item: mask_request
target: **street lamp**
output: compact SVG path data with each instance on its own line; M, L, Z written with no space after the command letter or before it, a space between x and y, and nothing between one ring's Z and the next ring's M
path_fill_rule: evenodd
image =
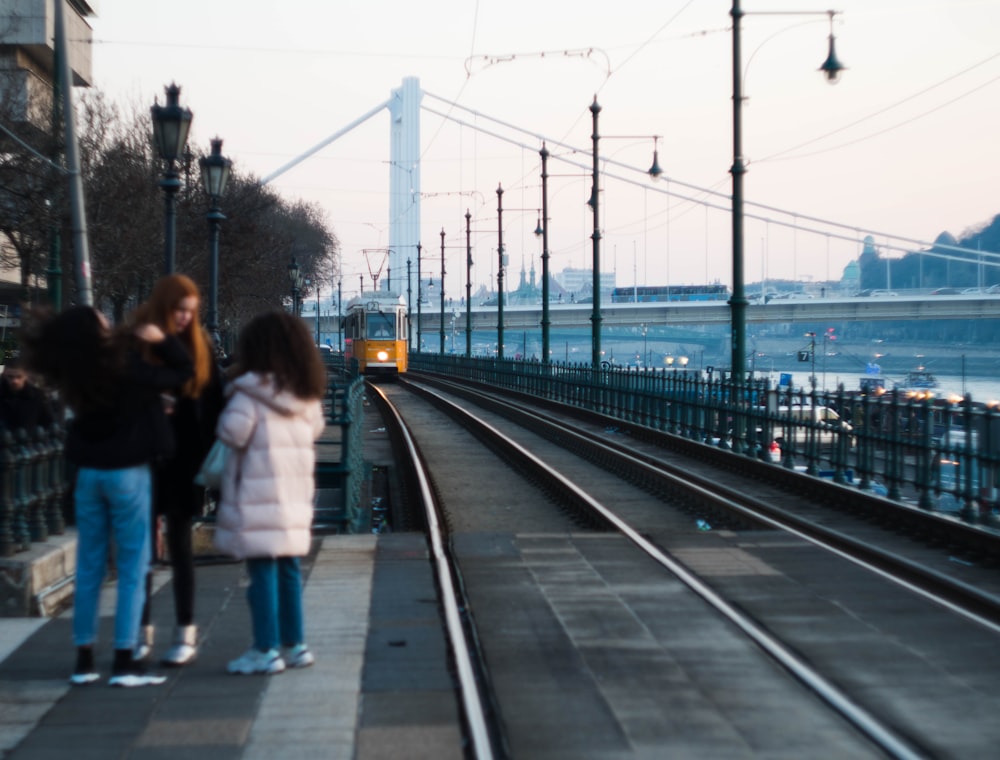
M502 183L497 186L496 192L498 205L497 209L498 217L498 248L497 295L498 311L497 336L498 350L497 359L503 359L504 327L503 307L504 303L504 273L507 260L503 243L503 207L502 200L503 192ZM543 337L547 328L545 320L547 316L547 303L544 296L547 292L545 281L547 274L547 260L543 256ZM541 229L541 218L539 218L535 233L537 236ZM515 211L527 211L523 209L507 209Z
M416 330L417 336L417 342L415 351L419 354L422 350L422 320L421 277L421 259L422 245L419 241L416 246L417 250L417 295L416 299L417 309L417 326ZM412 349L412 340L410 344ZM410 308L412 313L412 305Z
M466 346L465 353L466 357L471 357L472 341L471 300L471 273L473 262L471 244L471 214L468 208L465 215L466 225Z
M744 283L744 210L743 179L746 169L742 146L742 101L741 19L745 14L741 9L739 0L733 0L731 9L732 25L733 130L732 199L732 255L733 293L729 302L731 307L731 362L733 383L745 383L746 367L746 309L749 303L745 296ZM838 60L835 53L835 41L832 28L833 19L837 12L831 11L796 11L752 12L752 15L829 15L831 28L829 39L828 56L819 69L829 83L836 83L845 67ZM733 440L739 440L739 430Z
M321 330L320 313L321 307L319 283L317 281L316 286L316 344L321 346Z
M190 109L179 107L180 87L173 83L165 88L166 104L162 106L155 101L151 111L154 145L160 157L166 164L162 179L159 184L163 189L165 198L165 226L164 259L165 274L172 274L175 270L176 195L181 186L176 164L177 160L184 152L193 115Z
M442 227L440 234L441 242L440 257L441 255L441 277L440 300L440 339L439 352L442 356L445 352L445 328L444 324L445 304L445 234L445 229Z
M593 305L591 318L592 324L592 366L595 370L600 366L601 348L601 324L603 319L600 309L600 242L601 236L599 222L599 153L598 148L600 136L598 130L598 116L601 110L595 96L590 108L592 115L592 152L593 156L592 177L593 184L591 197L588 203L592 207L593 217L592 247L593 255L592 265L593 271L592 299ZM654 153L653 162L648 173L654 180L663 173L658 164L657 136L653 136L654 142ZM641 136L613 136L617 139L630 139Z
M812 370L810 381L811 388L815 391L817 386L815 353L816 343L816 333L812 331L804 333L804 336L810 338L810 342L808 350L800 353L807 353L807 358L811 360Z
M295 257L293 256L288 266L288 274L292 297L292 315L298 316L298 307L299 295L302 281L300 267Z
M647 360L648 358L647 351L647 337L648 325L645 323L641 323L641 331L643 338L643 349L642 364L645 370L648 364Z
M207 328L217 351L220 343L218 328L218 279L220 223L226 218L219 208L219 200L225 191L232 165L232 161L221 154L222 140L217 137L211 140L211 152L209 156L202 156L199 160L202 181L204 190L209 199L210 208L206 216L209 225L210 239L209 283L209 299Z
M550 154L543 142L540 152L541 162L542 198L541 218L536 229L536 236L540 231L542 239L542 314L541 318L542 338L542 362L546 364L550 363L550 327L551 323L549 311L549 268L548 211L547 184L548 177L547 168L547 161Z
M502 202L503 188L499 183L496 191L498 206L498 260L497 283L498 320L497 329L497 358L503 360L504 325L503 320L503 308L504 294L503 290L505 258L503 245Z

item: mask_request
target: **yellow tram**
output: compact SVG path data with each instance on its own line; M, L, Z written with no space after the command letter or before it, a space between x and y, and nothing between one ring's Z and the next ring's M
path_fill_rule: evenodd
M407 354L408 316L405 298L385 291L376 291L353 298L348 304L344 321L345 355L347 359L357 359L360 373L369 376L394 376L407 371Z

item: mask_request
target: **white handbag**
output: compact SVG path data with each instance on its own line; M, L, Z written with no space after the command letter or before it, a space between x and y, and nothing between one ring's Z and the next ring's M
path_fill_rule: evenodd
M194 479L194 483L203 487L217 490L221 488L222 477L226 459L231 451L229 446L217 439L206 456L197 474Z

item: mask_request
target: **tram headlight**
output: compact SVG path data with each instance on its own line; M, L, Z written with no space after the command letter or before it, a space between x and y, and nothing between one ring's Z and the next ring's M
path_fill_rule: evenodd
M379 361L384 362L388 360L389 356L388 352L384 350L379 350L376 355Z

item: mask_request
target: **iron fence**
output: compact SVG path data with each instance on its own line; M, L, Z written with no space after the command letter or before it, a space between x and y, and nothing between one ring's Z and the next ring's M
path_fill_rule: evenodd
M971 397L939 399L926 394L875 389L871 392L806 390L774 385L766 378L740 384L691 369L594 368L590 366L422 353L410 355L411 368L469 379L575 406L721 448L762 461L847 484L927 510L949 513L965 521L1000 524L1000 412L995 404L974 402Z

